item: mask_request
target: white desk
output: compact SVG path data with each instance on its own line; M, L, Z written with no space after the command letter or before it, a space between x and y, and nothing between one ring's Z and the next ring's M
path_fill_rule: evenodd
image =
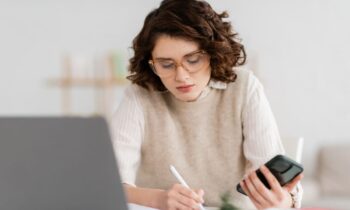
M128 205L129 209L130 210L158 210L156 209L147 207L134 204L129 203ZM218 210L217 208L209 207L205 207L206 210Z
M157 209L147 207L134 204L128 203L129 210L159 210ZM294 210L296 209L288 208L283 209L275 208L270 208L265 210ZM212 207L205 207L206 210L218 210L218 208ZM331 210L329 209L325 209L317 208L313 208L316 210ZM300 210L302 210L301 208Z
M134 204L130 203L128 203L129 210L155 210L157 209L147 207Z

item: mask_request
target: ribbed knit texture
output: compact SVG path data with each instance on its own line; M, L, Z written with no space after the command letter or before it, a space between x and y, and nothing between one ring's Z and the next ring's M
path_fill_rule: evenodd
M239 70L237 80L233 83L229 83L226 88L211 88L207 95L194 102L183 102L176 99L168 92L161 92L149 91L132 84L126 91L126 100L123 100L113 119L113 141L123 182L136 185L142 187L168 189L177 182L169 170L169 164L174 165L193 189L201 188L205 190L205 204L211 206L220 206L220 195L228 191L232 193L232 202L242 208L254 208L248 198L236 192L236 185L247 171L253 170L263 164L275 155L284 153L276 124L261 85L251 72L244 70Z

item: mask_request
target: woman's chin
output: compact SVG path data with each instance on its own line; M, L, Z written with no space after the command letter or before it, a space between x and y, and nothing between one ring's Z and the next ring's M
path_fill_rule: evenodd
M175 96L178 100L186 102L190 102L194 101L198 98L200 94L198 93L193 92L191 93L186 93L176 94Z

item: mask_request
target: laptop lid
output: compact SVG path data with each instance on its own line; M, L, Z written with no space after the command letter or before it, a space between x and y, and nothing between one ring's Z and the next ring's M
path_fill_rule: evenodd
M13 210L36 210L40 209L57 210L127 210L122 187L120 180L107 124L103 118L34 117L18 118L3 117L0 120L0 209Z

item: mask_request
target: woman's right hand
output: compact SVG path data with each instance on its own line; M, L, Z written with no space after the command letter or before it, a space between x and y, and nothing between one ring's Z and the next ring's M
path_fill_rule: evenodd
M201 190L195 190L189 189L180 184L174 184L169 190L165 191L164 192L162 200L161 209L164 210L188 210L199 209L199 204L205 203L204 202L203 198L204 192L204 191L200 189Z

